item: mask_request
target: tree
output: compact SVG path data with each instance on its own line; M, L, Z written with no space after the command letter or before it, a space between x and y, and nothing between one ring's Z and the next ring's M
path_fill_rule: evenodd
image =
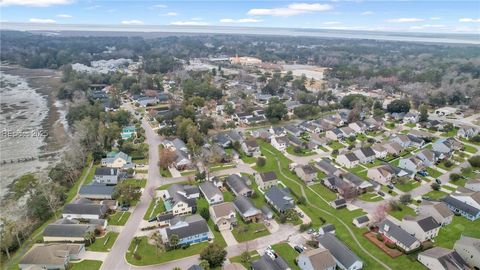
M405 113L409 112L410 108L410 103L408 100L404 99L393 100L390 104L387 105L387 111L390 113Z
M224 104L224 108L223 110L226 114L230 116L234 114L235 113L235 109L233 104L231 102L227 102Z
M480 166L480 155L475 155L477 156L472 156L472 157L468 159L468 161L472 167L479 168Z
M297 204L302 205L306 205L307 202L306 197L302 196L300 196L297 201Z
M257 168L258 167L264 167L266 164L266 159L263 157L258 157L256 161Z
M90 245L94 242L95 238L95 234L94 231L88 230L90 231L85 232L84 238L86 242L87 240Z
M204 248L200 254L200 259L202 260L206 260L211 268L219 267L223 265L223 263L226 259L227 251L225 250L217 244L215 243L211 243L213 244L209 244L205 249Z
M437 191L440 190L441 187L440 184L439 184L435 182L431 184L431 187L432 189Z
M461 175L456 173L451 173L449 177L451 181L457 181L461 179L462 177Z
M388 213L389 209L389 205L385 203L381 203L383 204L380 204L376 207L374 212L372 215L372 223L376 223L381 221L384 220Z
M287 113L287 109L284 103L277 97L272 97L274 98L270 98L269 103L266 110L266 116L271 122L275 122L279 121L283 118L284 118Z
M178 235L176 234L172 234L169 239L169 244L171 248L172 246L175 250L177 248L179 241L180 240Z
M208 221L210 217L210 213L208 208L200 208L199 214L206 220Z
M204 260L201 260L199 264L200 267L204 270L210 270L210 266L208 261Z
M241 253L240 258L241 262L245 264L246 264L250 263L251 257L250 252L247 250L245 250L245 251Z
M342 98L342 99L340 102L343 108L352 109L354 108L355 104L357 104L360 102L366 102L366 98L364 95L358 94L350 94L346 96Z
M161 148L159 152L159 166L163 169L168 169L175 161L177 157L175 151L169 148Z
M428 108L425 104L421 104L423 105L420 105L419 109L420 113L419 121L422 122L427 122L428 120Z
M153 239L155 243L157 257L159 255L159 251L162 252L166 251L165 250L165 245L163 241L162 236L159 232L155 232L152 236L152 240Z
M401 203L405 205L406 205L411 202L412 199L410 194L404 194L399 197L401 198L399 198Z
M122 204L124 204L131 205L133 201L135 201L139 199L141 195L140 187L134 184L135 183L129 183L124 181L117 184L116 188L112 197L114 198Z

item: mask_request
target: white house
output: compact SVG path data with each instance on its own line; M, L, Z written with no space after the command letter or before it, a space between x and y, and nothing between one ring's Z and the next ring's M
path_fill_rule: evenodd
M282 136L278 137L272 137L271 140L271 145L276 148L276 149L280 151L284 151L287 147L289 143L288 143L289 141L287 137L288 136Z
M376 144L374 145L370 148L374 151L375 155L376 158L381 159L386 158L388 152L386 148L379 144Z
M363 148L355 149L353 152L358 158L361 164L362 163L367 163L372 162L375 160L376 156L374 151L369 147L361 147Z
M426 267L431 270L442 270L465 269L470 269L467 263L456 251L440 247L434 247L420 253L417 258L419 262L423 264Z
M357 156L353 153L345 153L347 154L343 154L339 155L336 159L336 162L342 166L348 168L352 168L358 165L360 162Z
M301 253L297 258L297 264L300 269L305 270L336 270L336 263L330 251L324 248L315 248L317 249L308 250Z
M422 201L422 202L418 207L416 212L420 215L430 215L434 218L437 223L443 226L445 226L451 223L453 219L454 214L447 206L444 202L428 201Z
M433 239L437 236L441 226L432 216L419 216L415 217L409 216L405 216L402 220L401 226L403 229L422 242Z
M471 266L473 266L480 267L480 239L476 238L468 237L462 235L459 240L456 241L454 245L454 250Z
M367 177L377 182L378 183L385 185L390 184L391 180L396 176L395 171L391 166L387 165L380 165L382 166L372 167L374 168L369 168L367 172Z
M224 199L222 192L210 181L203 181L199 186L199 188L205 198L209 204L209 205L221 203L225 200Z
M414 250L420 247L421 243L414 237L406 231L399 226L387 219L385 219L378 224L379 231L387 240L392 242L407 252Z

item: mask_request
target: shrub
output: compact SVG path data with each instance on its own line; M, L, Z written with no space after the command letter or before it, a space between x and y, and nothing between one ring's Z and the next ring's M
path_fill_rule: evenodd
M312 224L310 223L306 223L308 224L301 224L299 228L300 232L303 232L311 228L312 226Z
M400 202L405 205L411 202L412 198L411 200L411 195L409 194L403 194L405 195L401 195L400 198Z
M258 167L264 167L266 164L266 159L263 157L258 157L256 161L257 168Z
M396 247L397 246L393 243L389 242L385 242L385 246L386 246L391 249L395 249Z
M449 177L451 181L457 181L461 179L462 177L461 175L454 173L452 173Z
M472 156L472 157L468 159L468 161L472 167L480 168L480 156L478 155L474 156Z
M182 249L186 249L189 248L190 244L186 244L182 246Z
M134 255L134 259L137 260L141 260L142 258L143 257L139 254L137 253L139 252L135 252Z
M384 240L384 238L382 234L378 233L376 235L377 240L381 241L382 243Z
M445 167L449 168L453 166L455 164L450 160L446 160L444 163Z
M320 220L323 225L326 221L326 220L322 217L319 217L319 221Z
M286 222L286 217L283 213L279 215L279 221L282 225L283 224Z
M440 190L441 187L440 184L439 184L435 182L436 183L432 183L431 186L432 189L437 191Z
M318 248L319 246L319 245L318 241L314 240L308 240L306 243L307 245L313 248Z
M302 205L306 204L306 198L303 196L302 196L298 198L297 203L297 204Z
M332 151L332 155L338 155L339 154L339 150L337 149L335 149Z
M300 154L302 152L302 148L299 146L295 146L293 150L294 150L294 153Z

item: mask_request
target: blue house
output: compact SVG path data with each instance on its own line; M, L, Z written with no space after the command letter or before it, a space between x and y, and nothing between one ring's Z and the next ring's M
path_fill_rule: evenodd
M122 139L125 140L130 138L136 133L136 129L135 126L127 126L123 128L121 134Z
M478 206L480 196L480 192L475 192L477 193L473 193L474 197L469 194L465 196L461 196L464 194L452 194L448 195L441 200L445 202L449 209L450 209L455 213L459 213L464 217L472 221L476 220L480 218L480 209Z
M203 242L213 238L213 235L210 231L206 221L199 215L195 214L190 216L177 216L170 220L170 227L163 229L160 231L165 242L168 243L172 235L177 235L179 239L178 246L188 245Z

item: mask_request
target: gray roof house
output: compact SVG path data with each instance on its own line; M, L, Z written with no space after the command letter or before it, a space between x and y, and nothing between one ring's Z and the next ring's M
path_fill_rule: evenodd
M100 219L104 217L108 209L108 206L104 204L96 204L91 201L85 199L81 199L74 202L75 203L65 204L62 215L63 218L86 219Z
M462 235L459 240L456 241L454 245L454 250L471 266L480 266L480 239L471 237L464 236Z
M95 199L99 200L112 199L112 196L114 192L114 188L113 186L109 186L102 184L91 184L89 185L85 185L81 186L81 187L78 194L80 198Z
M219 188L214 185L211 181L203 181L199 186L199 188L203 195L206 199L208 201L209 205L220 203L224 201L224 198L222 193L219 189Z
M375 153L371 147L363 147L353 151L353 152L358 158L360 162L360 163L364 163L373 162L374 161L376 157Z
M297 258L298 266L303 270L336 270L336 263L334 259L329 250L322 248L316 248L316 249L304 251Z
M272 186L265 194L265 198L268 203L279 212L283 212L287 210L288 209L293 209L295 205L294 200L289 190L290 189L285 188L281 189L276 186Z
M246 184L247 180L245 177L236 175L237 174L231 174L233 175L229 175L226 179L226 183L227 185L233 193L237 196L246 196L248 197L252 195L253 191L250 187Z
M471 269L467 263L456 251L440 247L434 247L420 253L417 258L419 262L420 262L429 269L434 270L453 270L457 269L462 270L466 270Z
M343 243L335 236L331 234L325 234L318 237L317 238L320 246L326 249L330 252L334 259L340 269L349 270L357 270L362 269L363 265L363 261L361 261L359 257L355 254Z
M84 244L41 244L43 245L36 244L25 254L21 260L18 265L21 270L36 269L67 269L70 260L79 260L86 250Z
M300 136L302 132L303 131L299 128L293 125L288 125L284 126L285 130L292 135L296 137Z
M160 230L160 232L165 242L168 243L171 236L173 235L177 235L179 239L178 245L185 245L197 243L207 241L214 237L210 230L206 222L200 215L196 214L195 215L185 216L177 216L170 220L170 226L164 229Z
M257 208L255 206L250 200L250 199L244 196L237 196L233 201L234 206L237 211L242 217L245 221L255 221L261 218L262 216L262 212Z
M399 226L387 219L386 219L378 224L379 232L385 236L387 240L392 242L407 252L414 250L420 247L420 242L414 237L406 231Z
M323 158L322 159L315 163L315 166L321 171L328 175L333 175L338 174L339 170L340 171L336 166L332 164L330 160Z
M279 256L274 259L272 259L269 255L265 254L260 258L260 259L253 262L252 263L252 269L255 270L289 270L290 268L288 264L283 258Z
M93 181L97 183L108 184L113 184L113 185L118 183L120 179L120 174L118 169L116 168L102 167L100 168L96 168L94 176Z
M440 139L432 143L432 150L441 153L445 154L449 154L455 150L459 150L463 147L462 143L451 137L450 138L446 138Z
M85 242L85 236L88 232L92 232L95 230L95 226L90 224L61 224L54 223L47 225L43 232L43 238L44 242Z

